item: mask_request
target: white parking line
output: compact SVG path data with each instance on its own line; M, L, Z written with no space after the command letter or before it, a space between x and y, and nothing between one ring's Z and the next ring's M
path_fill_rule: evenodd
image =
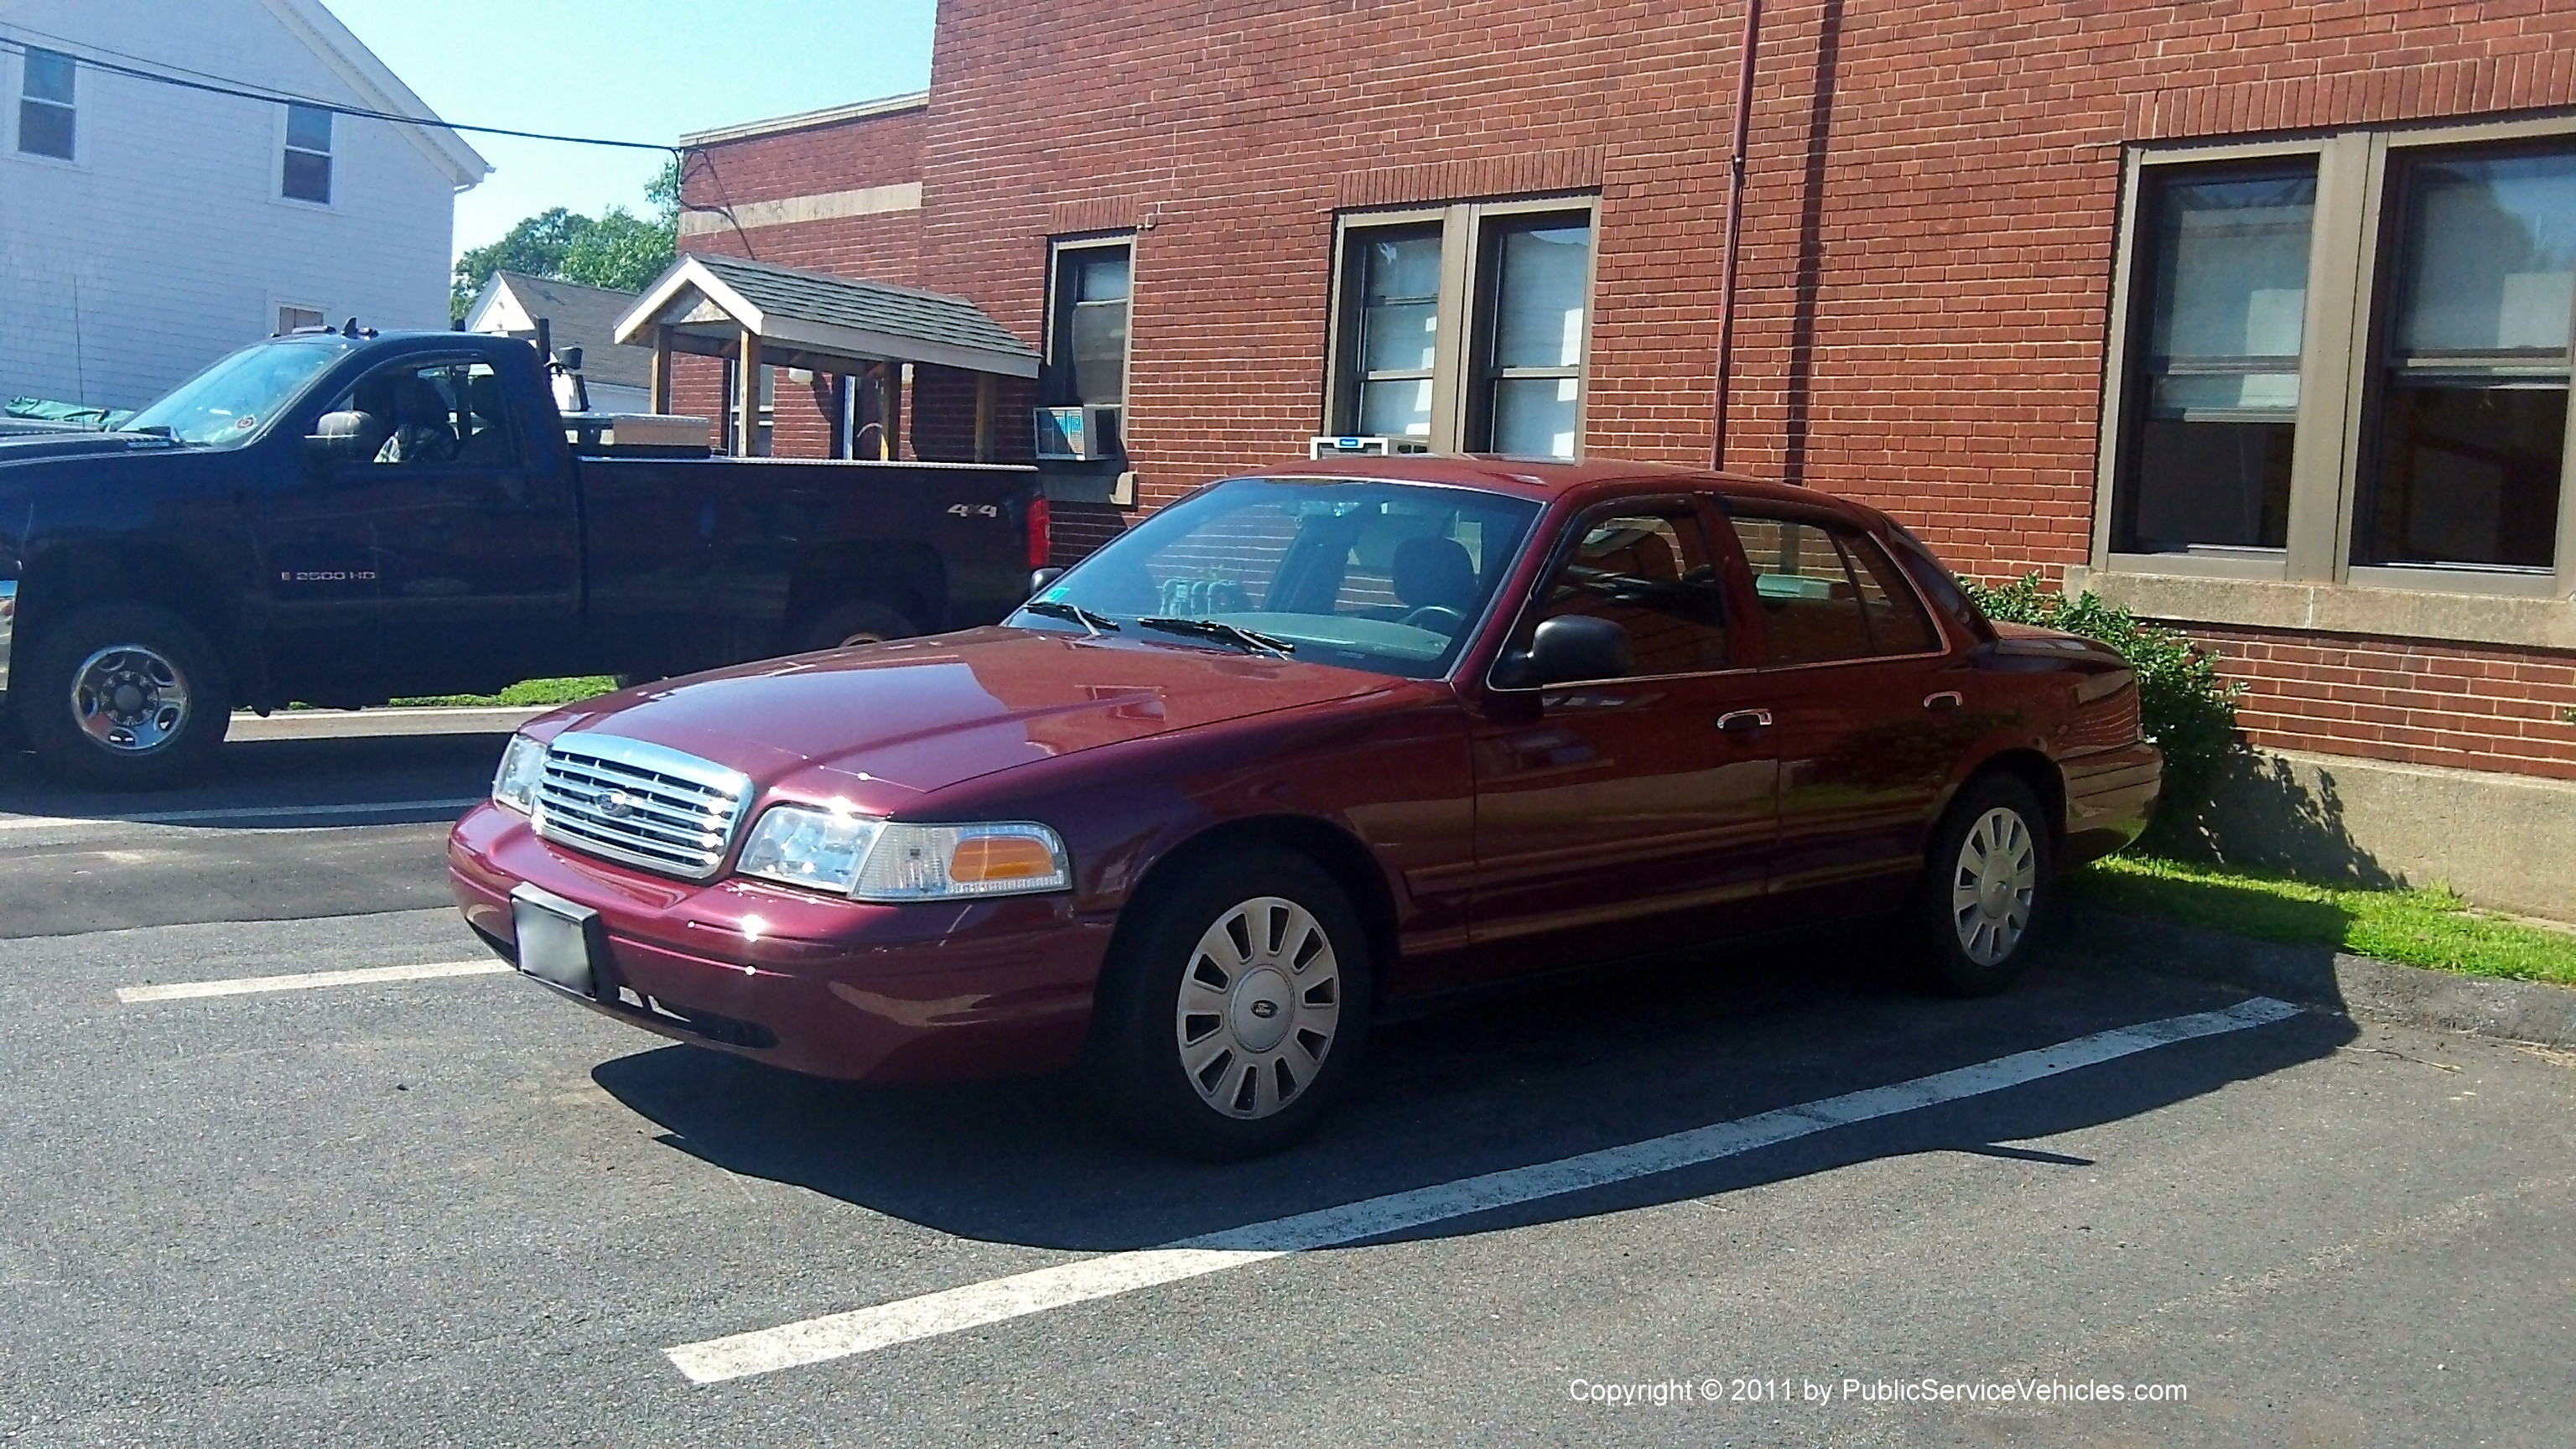
M1712 1162L1833 1129L2005 1089L2175 1043L2248 1029L2296 1016L2300 1008L2267 998L2255 998L2227 1009L2120 1028L1962 1068L1624 1145L1209 1234L1156 1248L1102 1256L864 1309L673 1347L665 1354L693 1383L708 1384L836 1359L1304 1251L1336 1246L1477 1213Z
M413 980L506 973L515 969L504 961L487 957L482 959L310 973L174 983L118 988L115 994L120 1002L127 1004Z
M295 806L231 807L87 817L14 816L0 819L0 831L18 830L95 828L125 825L166 825L237 820L325 818L432 811L460 811L482 802L483 796L461 798Z

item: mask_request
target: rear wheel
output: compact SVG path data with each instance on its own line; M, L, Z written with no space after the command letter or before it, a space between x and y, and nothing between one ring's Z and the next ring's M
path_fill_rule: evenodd
M229 678L218 651L198 630L167 609L135 604L109 604L82 610L46 632L11 690L29 743L55 770L89 785L121 789L161 788L181 783L203 770L229 729L231 703Z
M1913 977L1927 989L1958 996L1986 995L2006 988L2023 970L2054 897L2052 839L2037 795L2019 779L2000 774L1981 777L1963 790L1932 836L1922 877L1908 912L1913 941Z
M854 647L858 645L916 636L921 631L900 611L876 601L858 600L833 607L807 621L798 631L791 653Z
M1095 1090L1124 1129L1181 1155L1212 1160L1241 1159L1282 1149L1312 1130L1358 1058L1367 1038L1372 963L1358 916L1331 875L1301 854L1267 848L1236 851L1194 865L1143 906L1103 976L1091 1067Z

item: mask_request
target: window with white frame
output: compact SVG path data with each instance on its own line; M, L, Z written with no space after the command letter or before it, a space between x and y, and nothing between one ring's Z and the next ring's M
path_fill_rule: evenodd
M1454 204L1434 209L1344 216L1337 259L1339 287L1326 423L1332 432L1420 439L1439 451L1484 451L1543 458L1572 458L1580 452L1594 225L1593 203L1585 198Z
M70 161L76 157L76 103L77 65L71 56L31 47L23 52L22 83L18 117L17 149L24 154Z
M281 179L281 195L290 199L328 205L332 198L333 168L333 112L317 107L289 104L287 108Z
M321 327L325 325L325 315L321 309L281 303L277 309L277 333L281 335L294 333L300 329Z
M2133 152L2102 453L2103 518L2096 556L2108 570L2556 598L2576 576L2576 510L2567 506L2576 457L2569 444L2571 333L2576 333L2576 121L2439 125L2301 139Z

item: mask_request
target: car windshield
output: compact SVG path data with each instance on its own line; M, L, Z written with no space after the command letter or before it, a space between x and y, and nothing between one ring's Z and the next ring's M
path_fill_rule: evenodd
M1166 642L1292 655L1297 659L1414 678L1438 677L1450 668L1540 509L1528 500L1458 488L1342 479L1241 478L1225 481L1147 518L1046 589L1010 621L1026 627L1082 631L1114 626L1123 634Z
M126 432L156 431L186 443L232 447L248 441L265 421L296 396L311 378L339 357L344 349L335 339L314 338L261 343L227 355L125 423Z

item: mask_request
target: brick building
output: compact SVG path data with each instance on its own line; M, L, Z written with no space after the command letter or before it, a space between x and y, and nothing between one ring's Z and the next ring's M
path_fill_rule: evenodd
M2576 837L2576 509L2563 507L2576 231L2576 0L1786 0L1771 0L1757 46L1725 464L1875 502L1908 521L1968 572L1997 577L2034 568L2194 629L2249 686L2247 733L2275 754L2231 784L2239 849L2454 880L2507 905L2564 915ZM1049 7L943 0L928 93L690 137L683 245L967 297L1045 356L1039 379L1009 386L979 432L966 378L916 368L896 435L921 456L1029 456L1031 404L1115 405L1124 457L1050 481L1076 547L1211 475L1301 455L1315 433L1406 433L1435 446L1705 463L1710 453L1741 3L1085 0ZM779 452L849 450L887 389L780 378L771 390ZM674 386L688 409L720 412L725 364L686 358Z

